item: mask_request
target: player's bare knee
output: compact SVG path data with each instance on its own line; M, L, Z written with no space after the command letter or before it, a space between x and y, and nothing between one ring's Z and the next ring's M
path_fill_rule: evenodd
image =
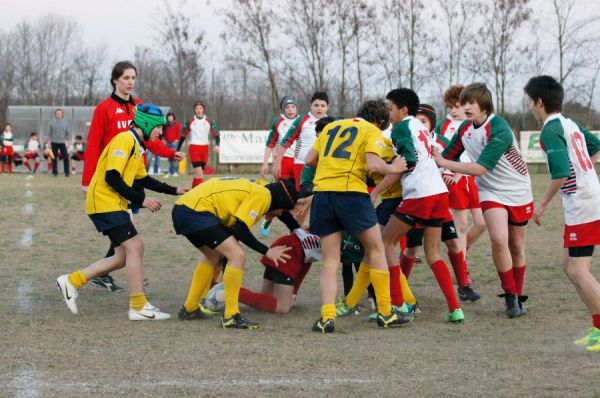
M138 254L143 255L144 249L144 243L141 237L139 235L132 238L125 242L124 243L124 247L127 254L131 254L134 253Z

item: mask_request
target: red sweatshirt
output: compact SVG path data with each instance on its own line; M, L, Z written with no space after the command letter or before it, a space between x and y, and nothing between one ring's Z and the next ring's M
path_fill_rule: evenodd
M114 137L118 134L129 129L129 126L133 119L136 105L143 103L139 99L135 99L131 95L128 101L124 100L113 93L111 96L103 101L95 108L91 123L87 139L87 144L85 152L85 159L82 177L82 186L88 186L95 172L98 160L103 150ZM147 148L153 153L162 157L171 158L175 155L175 151L167 147L162 140L157 139L152 142L148 141L144 142Z

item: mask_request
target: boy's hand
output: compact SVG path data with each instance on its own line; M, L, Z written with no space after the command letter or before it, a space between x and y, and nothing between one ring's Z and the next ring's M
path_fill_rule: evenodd
M395 169L396 173L401 173L405 172L408 168L407 167L407 163L404 157L400 156L397 156L392 163L392 165Z
M149 209L151 212L155 212L161 209L161 202L157 199L149 197L146 197L142 203L142 207Z
M268 170L269 166L267 162L264 162L261 167L260 174L262 178L266 179L267 177Z
M546 205L545 205L540 202L535 206L534 211L533 220L538 226L541 225L541 218L546 209Z
M177 187L177 189L176 194L178 195L182 195L187 192L189 191L189 189L185 187Z
M443 158L442 153L439 148L435 147L433 147L432 150L432 156L439 168L440 167L444 167L444 162L445 164L446 159Z
M172 160L175 161L180 161L184 159L185 159L186 156L184 152L181 152L179 151L174 153Z
M219 145L215 145L213 148L213 151L215 154L219 154L220 153L220 149Z
M274 262L276 267L280 266L279 265L278 261L285 262L292 257L288 254L285 253L291 249L291 247L284 246L276 246L269 248L265 256Z

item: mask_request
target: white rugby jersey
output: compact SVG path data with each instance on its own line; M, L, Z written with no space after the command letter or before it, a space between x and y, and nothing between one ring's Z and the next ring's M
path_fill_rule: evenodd
M309 112L295 120L281 141L281 143L286 149L291 147L292 143L296 142L294 150L294 164L304 164L306 156L316 140L316 130L315 132L316 123L319 119L315 117Z
M484 175L476 177L476 184L479 190L480 201L492 201L509 206L523 206L532 202L531 182L526 163L521 154L514 135L508 123L502 117L491 114L483 124L475 129L474 123L468 120L462 123L457 134L455 134L443 153L444 157L456 161L465 150L470 158L488 170Z
M600 219L600 183L590 156L594 154L600 150L600 140L587 130L580 127L570 119L566 118L561 114L556 114L547 118L542 129L540 137L540 144L547 162L552 179L568 177L561 187L560 192L565 218L565 224L570 226L592 222Z
M465 120L461 120L455 119L450 115L448 114L445 120L441 122L435 127L434 132L438 135L444 137L449 141L451 141L453 136L457 133L460 126ZM471 160L466 152L462 153L459 159L462 162L471 162Z
M37 140L30 139L27 144L27 152L38 152L40 148L40 142Z
M409 169L403 174L401 179L402 185L402 195L404 199L410 199L421 198L443 193L448 191L435 162L431 154L431 149L434 144L430 133L422 122L412 116L408 116L393 127L391 138L398 154L402 156L406 159Z
M13 144L13 134L12 132L4 131L2 134L2 142L3 146L12 146Z
M282 139L290 128L293 123L300 117L298 116L292 119L287 118L284 114L279 115L281 116L274 118L267 141L267 147L274 148L276 145L280 145ZM294 148L288 147L284 153L283 157L294 158Z
M185 124L183 135L184 138L189 135L189 145L209 145L209 137L211 133L217 140L217 146L218 144L219 130L214 122L205 116L201 118L194 116L190 121Z

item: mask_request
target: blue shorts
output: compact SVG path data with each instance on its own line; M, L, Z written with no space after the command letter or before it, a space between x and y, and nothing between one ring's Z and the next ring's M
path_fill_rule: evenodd
M379 205L375 209L377 216L379 225L385 226L390 218L395 212L397 208L400 204L402 200L401 196L400 198L383 199Z
M129 213L125 211L113 211L115 212L100 213L90 214L89 216L96 228L100 232L104 232L112 229L119 226L131 223L131 219Z
M184 205L174 205L172 212L172 218L175 231L177 235L187 235L217 225L221 224L220 219L210 212L198 212L191 209Z
M336 232L345 230L351 235L356 235L376 225L378 221L369 196L367 194L352 192L315 192L311 208L310 219L310 232L322 237Z

